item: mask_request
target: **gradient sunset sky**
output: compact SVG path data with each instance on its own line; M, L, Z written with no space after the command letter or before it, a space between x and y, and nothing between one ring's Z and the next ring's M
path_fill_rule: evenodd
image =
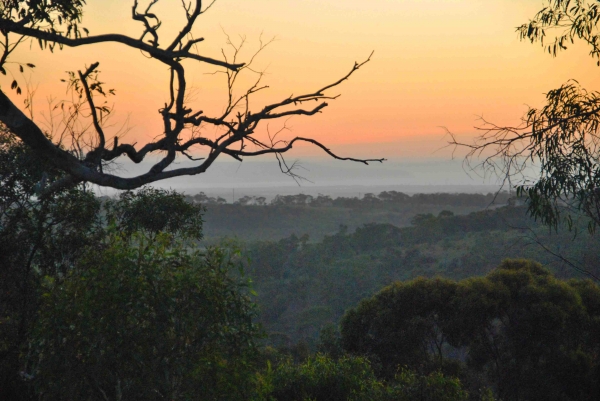
M255 68L268 71L263 82L271 87L253 100L256 109L268 102L316 89L347 73L355 61L362 61L374 50L373 60L331 94L343 94L322 113L313 117L295 117L286 123L293 129L288 135L311 136L350 157L384 157L392 160L448 157L449 150L437 151L445 145L443 125L467 142L473 137L479 114L498 124L517 124L528 106L543 106L544 93L571 79L576 79L588 90L600 90L600 70L583 45L577 45L555 58L542 51L541 45L519 41L515 27L528 21L543 5L542 1L492 0L217 0L213 7L199 19L193 35L206 38L198 47L200 54L221 59L221 49L226 47L225 31L236 42L242 35L246 37L244 56L248 57L257 49L261 35L264 41L276 37L256 61ZM122 45L102 44L50 53L33 46L23 45L13 59L38 65L30 79L37 87L35 111L46 109L45 100L49 95L59 99L65 96L65 87L60 81L68 70L82 69L99 60L102 81L118 93L113 99L117 112L114 121L117 126L128 117L131 129L124 140L141 143L160 134L161 128L158 110L167 98L168 71L164 65ZM88 0L82 24L93 34L117 32L137 37L141 32L141 24L131 20L131 0ZM187 62L188 81L195 89L192 105L209 113L216 113L222 109L225 98L225 82L222 75L208 75L216 68L194 62ZM166 45L184 21L180 0L161 0L153 9L163 22L161 44ZM294 156L321 155L320 151L301 147ZM273 123L269 129L275 131L281 126Z

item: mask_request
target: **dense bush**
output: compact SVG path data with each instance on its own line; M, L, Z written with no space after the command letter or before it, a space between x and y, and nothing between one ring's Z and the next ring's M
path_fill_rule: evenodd
M346 400L367 400L377 394L382 386L375 376L368 361L363 358L345 357L335 360L319 354L310 358L301 364L297 365L290 360L286 360L276 368L266 372L264 380L267 391L266 398L279 401L304 401L308 400L321 401Z
M258 400L281 401L412 401L467 401L468 394L458 379L445 376L440 372L433 372L428 375L422 375L407 369L401 369L393 380L383 381L377 378L368 360L362 357L344 356L336 359L322 354L318 354L307 359L304 363L294 364L290 359L286 359L275 368L269 367L260 377L260 381Z
M32 338L27 365L38 393L43 394L45 400L78 399L152 399L186 400L200 396L204 399L246 399L249 392L253 372L250 362L254 353L254 338L260 333L252 320L254 313L253 306L245 292L243 281L231 279L232 262L224 251L213 249L204 253L186 251L183 243L172 244L168 234L160 234L153 242L141 235L134 235L131 239L115 234L108 239L104 249L90 251L62 281L47 276L44 287L43 302Z
M46 164L8 133L0 130L0 396L4 400L58 400L155 399L186 400L192 398L246 400L253 390L255 341L261 330L254 324L255 308L249 297L247 282L238 271L231 271L238 263L239 255L219 249L198 250L196 241L202 237L202 206L188 204L181 194L148 188L135 192L124 192L116 199L100 201L83 186L61 189L40 197L40 189L61 180L61 173Z
M502 400L596 400L600 396L597 378L600 366L597 350L600 346L598 334L600 287L589 281L574 280L569 282L558 280L537 263L523 260L507 260L485 277L467 279L459 282L437 279L419 279L407 282L396 282L347 312L341 323L341 339L344 349L352 353L371 356L382 362L384 375L390 376L399 364L414 369L434 369L451 370L470 381L469 385L476 388L480 384L490 383Z

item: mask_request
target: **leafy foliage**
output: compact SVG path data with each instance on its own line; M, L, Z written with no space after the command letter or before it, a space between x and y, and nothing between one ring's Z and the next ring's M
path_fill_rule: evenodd
M570 229L573 220L578 213L582 213L592 220L589 229L592 233L600 222L600 199L598 154L600 111L600 92L582 89L577 81L571 80L556 89L548 91L545 105L541 108L530 108L518 126L498 126L484 120L484 125L480 129L484 132L474 144L462 144L453 139L453 144L471 149L466 161L482 158L481 166L494 173L498 173L510 184L516 180L518 193L527 197L530 215L556 229L564 217ZM600 59L600 36L599 31L600 17L599 2L591 0L545 0L545 6L530 21L517 29L521 38L540 43L554 56L576 40L582 40L591 47L590 56L596 59ZM546 40L550 32L555 32L554 40ZM530 168L536 173L530 178Z
M173 192L148 189L122 194L120 198L102 203L84 188L73 188L39 197L36 187L43 181L61 180L61 173L4 131L0 148L0 368L0 384L3 400L47 399L159 399L164 395L171 399L189 399L190 394L203 393L203 399L246 399L253 386L254 339L261 334L254 322L255 308L249 298L248 283L234 268L240 259L236 253L212 248L201 253L194 242L201 237L203 207L186 203L184 197Z
M454 297L456 286L454 282L441 279L417 279L406 283L398 282L379 293L376 300L361 301L358 308L349 310L344 317L341 324L342 344L347 351L376 356L384 368L384 375L393 376L398 366L417 367L428 362L431 354L437 363L442 363L444 358L443 347L446 340L443 329L451 318L450 300Z
M319 354L296 366L289 360L282 363L274 370L268 370L266 374L266 380L268 391L268 397L274 400L304 401L311 400L318 401L341 400L374 400L382 385L376 378L367 360L359 357L343 357L337 360Z
M202 217L204 210L201 206L188 203L182 195L172 191L149 188L143 188L136 192L130 191L122 192L117 200L109 200L105 206L107 210L107 219L115 225L116 229L130 235L136 232L144 232L152 235L156 235L161 232L167 232L187 238L193 238L198 240L202 238Z
M0 19L9 24L13 24L35 28L63 36L77 38L82 36L78 25L81 20L83 6L86 4L85 0L4 0L0 5ZM25 38L20 38L13 43L9 43L9 35L4 25L2 32L4 39L0 45L1 54L0 61L0 73L7 75L7 58ZM40 37L38 41L40 48L54 50L56 43ZM22 90L17 80L13 78L11 85L11 89L15 90L18 96L22 94ZM20 72L24 73L24 67L35 68L35 64L18 62ZM30 107L30 99L25 99L26 107Z
M557 52L567 49L567 44L574 43L576 39L584 41L591 47L590 54L593 58L600 58L600 38L599 31L600 15L599 4L591 0L547 0L544 8L537 13L529 23L522 25L516 29L522 39L529 39L532 43L540 42L550 54L556 56ZM548 32L557 32L553 41L547 42ZM600 66L600 59L597 64Z
M40 303L40 280L43 275L62 277L68 272L73 262L81 256L85 248L96 243L102 232L98 216L100 204L92 194L76 188L66 191L55 192L51 196L40 198L35 195L40 182L59 180L61 175L58 170L40 160L37 155L17 140L3 128L0 132L0 387L6 397L26 397L27 389L18 374L22 369L22 355L27 353L27 343Z
M395 283L347 312L341 323L341 337L344 348L352 353L372 356L381 361L384 371L390 373L400 364L413 369L455 369L454 364L467 364L456 372L477 388L483 383L490 382L502 400L592 400L597 398L600 390L594 378L600 367L600 362L595 352L600 344L595 336L597 313L596 308L588 308L582 300L580 289L585 289L585 299L596 299L600 294L600 288L588 281L574 281L567 283L556 279L537 263L521 260L507 260L484 278L473 278L458 282L419 279L404 283Z
M547 104L541 110L531 109L528 113L526 124L532 128L528 146L531 150L530 157L540 162L541 177L532 184L525 184L517 187L519 193L527 195L530 214L544 223L556 227L561 221L561 215L565 205L581 210L594 221L594 225L600 223L600 167L597 162L600 120L600 92L589 93L574 82L570 82L555 90L549 91L547 95Z
M441 372L435 371L425 376L404 368L396 375L395 382L387 392L391 395L390 399L401 401L421 400L422 401L465 401L469 399L469 394L464 389L459 379L444 376Z
M273 368L269 367L260 375L259 400L286 401L334 401L341 400L356 401L360 400L369 401L467 401L468 395L458 379L446 376L437 371L427 375L422 375L408 369L401 369L393 379L387 382L377 378L369 360L363 357L345 356L334 358L321 354L315 354L300 364L294 364L290 359L286 359Z
M106 248L99 251L90 251L64 280L46 278L44 300L32 340L29 364L36 388L48 399L159 399L186 400L196 394L202 394L204 399L241 399L248 392L252 372L250 361L254 347L253 342L259 331L252 321L254 314L253 307L244 289L246 283L231 278L230 271L234 264L225 252L216 249L208 250L206 254L186 251L183 243L172 244L168 234L160 234L154 242L138 234L133 235L138 245L134 247L120 235L113 235L108 240Z
M80 20L83 6L87 2L84 0L5 0L2 4L1 12L3 18L19 20L34 26L48 24L48 29L54 30L64 23L67 28L66 35L75 34L74 30L78 21Z

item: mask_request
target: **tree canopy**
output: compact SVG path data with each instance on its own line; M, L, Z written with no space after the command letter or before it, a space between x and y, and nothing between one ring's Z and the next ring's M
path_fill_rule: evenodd
M524 260L505 260L500 266L485 277L476 277L457 282L443 279L418 279L406 282L396 282L348 311L341 321L341 342L345 350L380 362L384 373L393 377L399 365L415 369L433 369L458 370L459 376L468 377L469 382L490 383L502 400L592 400L598 397L597 373L600 367L596 352L599 345L597 336L599 287L588 280L574 280L567 282L559 280L537 263Z
M585 89L575 80L571 80L546 93L546 105L540 108L530 108L522 118L521 124L514 126L500 126L488 121L478 128L484 133L473 144L459 143L453 137L453 144L469 148L467 162L479 160L483 168L500 174L509 185L516 182L518 193L527 196L530 214L545 223L556 228L564 216L571 225L571 213L582 212L592 219L590 230L600 223L600 165L598 161L600 132L600 92ZM545 0L545 6L528 22L518 27L517 31L521 39L541 44L552 56L556 56L573 43L580 42L590 47L590 55L600 66L600 3L595 0ZM531 170L536 171L532 177Z
M203 399L246 399L252 374L250 361L255 351L254 340L261 330L252 322L255 312L242 280L234 279L230 272L234 264L225 251L213 249L204 253L187 251L182 243L172 244L167 233L163 232L153 241L149 241L142 235L133 236L140 244L134 247L118 234L109 239L107 244L97 252L90 249L64 280L48 278L43 283L42 302L32 336L29 355L26 365L38 392L46 399L157 399L187 400L202 394Z
M187 203L183 195L168 191L144 188L136 193L124 192L117 199L101 200L80 186L55 191L43 197L36 196L36 187L44 177L51 182L63 173L35 156L34 152L5 130L0 135L0 390L4 399L22 400L43 398L48 400L77 399L190 399L190 394L202 393L205 399L246 399L253 379L252 361L256 353L255 339L262 333L255 323L256 309L250 298L249 282L240 273L236 252L214 248L200 249L196 242L202 235L203 207Z
M220 155L224 154L241 161L245 157L272 154L276 156L283 173L294 176L293 165L288 165L282 155L299 142L307 142L319 147L331 157L365 163L384 159L359 159L338 156L316 139L298 136L285 140L272 133L266 141L256 133L270 121L296 116L311 116L321 112L337 95L331 92L349 78L371 58L355 63L348 72L337 80L307 93L290 96L254 110L251 101L255 94L269 88L261 82L265 72L254 70L252 57L245 63L238 60L241 46L229 42L233 53L210 57L199 53L195 45L205 39L194 35L194 27L212 5L199 0L183 2L181 11L185 16L185 22L174 38L166 38L162 36L160 15L153 12L153 6L159 1L151 1L144 7L134 0L130 16L141 25L139 38L116 33L92 34L80 25L86 4L83 0L44 1L32 0L13 0L0 4L0 34L4 37L0 46L0 74L10 69L9 58L18 45L29 39L38 43L41 49L58 50L64 47L91 46L102 43L118 43L167 67L169 76L167 91L169 100L159 108L163 126L162 133L153 140L140 146L122 141L118 136L108 137L104 130L104 122L113 110L102 102L102 98L114 95L114 91L105 89L98 77L98 61L70 74L66 83L77 99L66 108L70 114L68 130L75 143L73 149L63 147L47 136L40 127L20 110L4 91L0 91L0 122L30 147L67 174L53 187L68 186L82 181L120 189L134 189L149 183L172 177L204 173ZM208 116L201 110L188 105L189 89L184 64L191 62L212 65L227 77L228 101L221 114ZM134 177L122 177L105 171L106 164L124 156L136 163L143 161L149 154L163 153L163 157L146 172ZM241 95L233 95L241 74L254 74L253 83L240 91ZM81 132L74 121L88 118L93 129L91 133ZM186 157L195 163L192 167L172 167L177 157ZM15 79L10 86L18 95L23 91ZM34 64L17 62L18 68L34 68ZM209 129L218 132L214 140L204 133ZM204 149L206 157L198 157L193 154L199 148ZM269 43L262 42L257 54Z

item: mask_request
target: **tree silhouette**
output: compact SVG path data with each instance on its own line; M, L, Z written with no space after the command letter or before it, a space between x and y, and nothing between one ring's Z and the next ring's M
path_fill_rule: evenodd
M470 149L466 159L469 164L477 159L485 170L500 175L509 186L516 182L517 195L526 195L530 215L555 228L565 219L570 228L573 223L572 214L581 212L592 220L589 226L591 232L600 222L600 92L587 90L573 79L556 89L548 91L545 105L541 108L530 108L517 126L500 126L482 119L483 125L477 128L483 132L474 143L461 143L452 135L451 144ZM553 56L567 49L567 45L579 40L591 48L590 55L600 66L600 3L596 0L545 0L545 6L529 22L517 28L520 39L540 44ZM531 177L531 169L537 172Z
M283 172L294 177L293 166L288 165L281 155L300 142L307 142L319 147L333 158L365 163L385 159L360 159L338 156L316 139L298 136L286 141L269 134L269 141L261 140L255 135L260 124L297 115L311 116L321 112L329 103L340 95L330 93L371 59L355 63L349 71L339 79L314 91L288 97L255 110L251 110L251 97L268 87L261 82L264 73L257 72L257 80L239 96L234 96L232 89L241 73L250 69L254 56L246 64L238 61L240 46L228 41L234 55L220 59L201 55L194 46L205 39L192 36L193 27L214 2L206 6L202 0L181 3L186 19L178 34L166 44L160 30L161 24L160 16L153 12L153 6L160 0L151 0L144 9L134 0L131 11L133 19L142 25L141 35L137 38L116 33L96 35L90 35L88 30L80 26L84 0L65 0L48 2L40 0L7 0L0 7L0 33L3 37L1 47L0 72L6 74L7 60L16 47L26 39L37 41L42 49L54 50L69 47L90 46L108 42L121 44L167 66L170 76L168 87L169 99L159 110L163 124L163 133L154 140L137 147L130 143L121 143L118 137L108 138L103 129L103 122L112 110L98 103L102 96L110 96L113 92L104 90L98 78L98 61L81 71L72 72L68 81L69 88L77 94L82 103L70 106L71 121L89 112L94 132L84 135L71 127L70 131L76 145L74 150L67 149L55 143L11 101L4 91L0 91L0 121L26 144L64 171L66 176L45 186L42 191L51 191L59 187L85 182L121 189L131 189L160 180L178 176L204 173L220 155L224 154L241 161L245 157L275 154ZM189 91L184 64L191 61L218 67L227 77L228 101L222 114L211 116L186 104L186 95ZM137 164L149 155L162 151L165 155L146 172L135 177L125 178L105 172L102 166L124 155ZM194 166L168 169L178 156L184 156L195 162ZM214 140L202 135L200 129L215 128L219 133ZM206 158L196 158L189 152L199 147L209 150ZM19 95L22 91L19 82L13 81L11 86ZM24 67L35 68L33 64L17 64L22 71ZM261 41L259 52L268 44ZM247 148L248 144L254 145L254 151Z

